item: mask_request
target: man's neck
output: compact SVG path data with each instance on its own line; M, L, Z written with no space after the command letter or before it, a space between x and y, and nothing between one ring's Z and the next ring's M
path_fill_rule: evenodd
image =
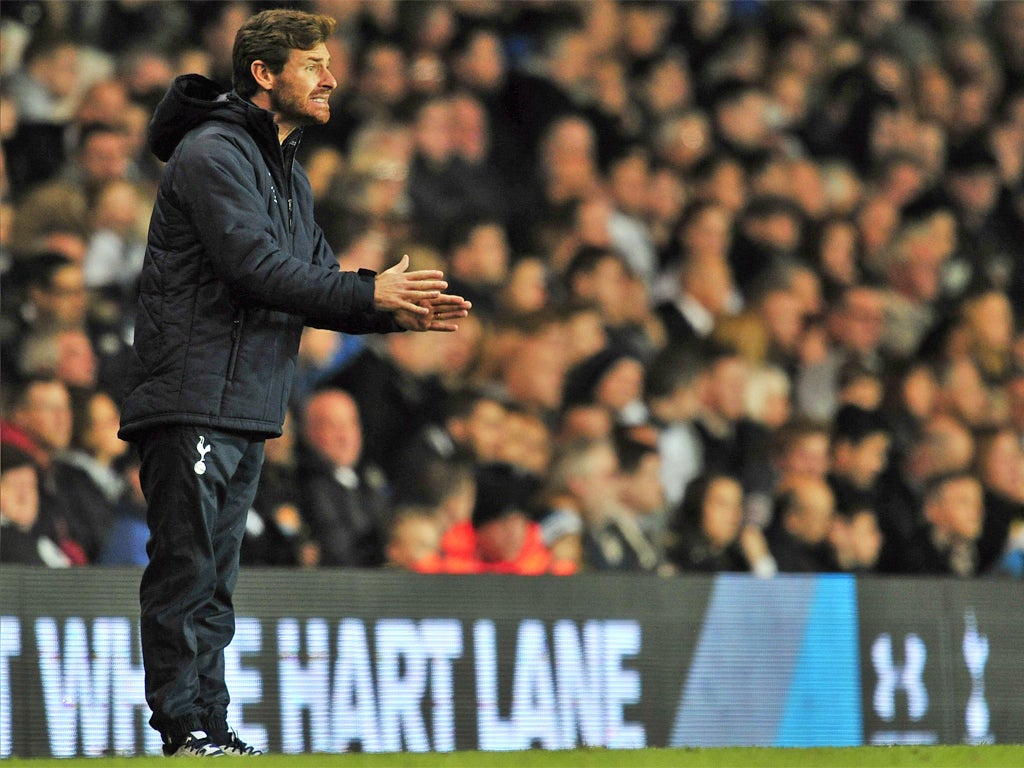
M279 143L283 145L286 139L297 126L282 121L279 113L274 112L271 108L271 103L269 93L265 91L261 91L253 96L250 100L254 105L272 113L278 134Z

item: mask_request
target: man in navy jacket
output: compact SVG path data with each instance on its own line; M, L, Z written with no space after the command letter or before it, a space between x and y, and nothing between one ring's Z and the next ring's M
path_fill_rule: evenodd
M155 203L142 275L134 350L119 434L138 445L150 533L149 562L141 583L142 643L151 725L162 734L166 754L210 756L257 753L228 728L223 652L235 632L232 593L237 580L240 544L262 465L264 439L280 434L294 374L297 349L304 324L351 333L456 330L455 320L468 314L469 302L446 293L441 271L407 271L408 259L381 273L343 273L312 216L313 202L309 181L294 156L305 124L325 124L330 117L329 97L336 87L325 42L336 26L333 18L278 8L252 16L238 31L233 51L234 91L223 95L214 83L195 74L178 77L154 114L149 144L166 164Z

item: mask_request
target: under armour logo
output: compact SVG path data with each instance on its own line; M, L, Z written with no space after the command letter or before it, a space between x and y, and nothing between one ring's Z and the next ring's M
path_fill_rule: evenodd
M924 716L928 708L928 693L922 678L927 656L926 646L917 634L909 634L905 637L904 646L905 664L899 667L894 663L891 637L887 633L879 636L872 645L871 657L878 678L878 682L873 699L874 708L879 717L889 722L895 718L895 697L897 690L902 688L907 696L908 713L911 720L918 721Z
M971 692L966 706L965 717L968 743L973 744L987 743L991 738L989 731L990 717L989 708L985 699L984 682L984 670L989 652L989 645L987 636L979 634L975 614L969 609L965 615L965 631L963 639L963 654L971 679Z
M205 474L207 467L205 460L206 455L212 450L212 446L206 446L204 436L200 436L196 448L200 456L199 460L194 465L194 471L197 475L201 475Z

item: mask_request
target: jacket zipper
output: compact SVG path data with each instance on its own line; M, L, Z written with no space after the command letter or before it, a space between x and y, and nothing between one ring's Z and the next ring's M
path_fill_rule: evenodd
M238 312L232 322L231 337L232 343L228 366L227 381L233 381L241 341L242 329L244 323L245 313L244 307L238 310Z
M300 134L289 136L282 148L282 156L287 195L288 223L288 228L290 233L294 233L293 203L292 190L292 171L298 144Z

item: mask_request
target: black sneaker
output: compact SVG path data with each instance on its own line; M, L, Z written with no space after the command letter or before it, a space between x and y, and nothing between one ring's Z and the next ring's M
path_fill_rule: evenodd
M215 740L223 754L231 756L253 756L264 755L263 751L244 742L240 739L235 731L231 730L222 738L216 738Z
M224 751L210 739L206 732L201 730L191 731L189 736L182 742L175 744L167 744L163 745L163 751L166 756L183 757L220 757L225 755Z

